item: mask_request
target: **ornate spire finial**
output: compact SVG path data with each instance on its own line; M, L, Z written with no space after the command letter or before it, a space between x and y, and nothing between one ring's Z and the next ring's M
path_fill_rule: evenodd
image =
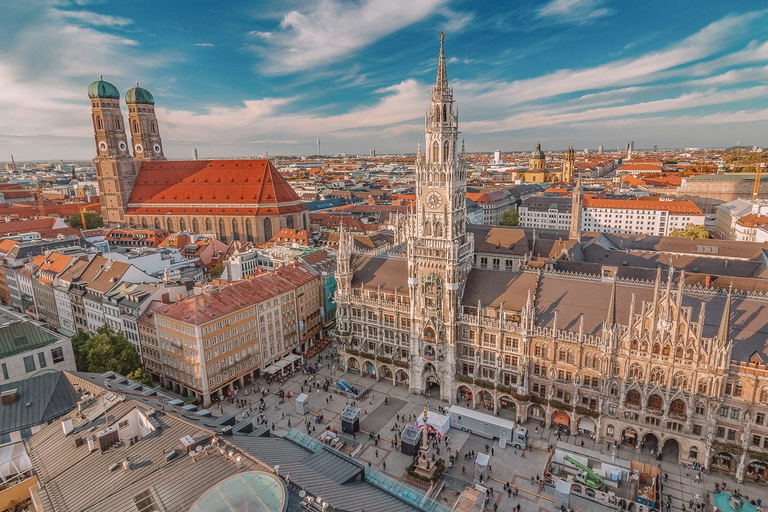
M139 86L139 82L137 80L135 83L137 87Z
M448 87L447 79L447 75L445 62L444 47L444 34L445 33L441 32L441 37L440 50L438 70L437 76L436 85L437 90L442 91L447 91Z
M99 74L99 79L103 81L103 75L101 74Z

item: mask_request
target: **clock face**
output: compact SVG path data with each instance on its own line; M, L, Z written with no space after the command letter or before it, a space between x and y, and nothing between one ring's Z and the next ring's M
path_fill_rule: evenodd
M101 141L99 144L99 149L102 151L106 151L107 149L107 144L105 141Z
M156 153L160 153L161 149L161 146L159 144L155 144L153 147L154 152Z
M143 152L143 148L141 144L136 144L135 149L135 150L137 153L141 153Z
M430 192L426 198L427 204L430 208L436 208L440 206L442 202L442 198L440 194L436 192Z
M119 149L124 152L127 148L127 146L125 142L121 141L118 145Z

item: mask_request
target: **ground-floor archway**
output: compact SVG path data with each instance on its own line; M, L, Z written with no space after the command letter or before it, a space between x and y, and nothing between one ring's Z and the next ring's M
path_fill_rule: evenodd
M571 427L571 419L569 414L563 411L555 410L552 416L552 424L553 428L557 428L559 432L561 432L566 435L570 435Z
M497 410L498 416L511 421L517 421L517 408L516 404L510 397L506 396L502 396L499 400Z
M478 407L482 407L483 410L489 413L494 413L494 401L493 396L490 392L486 390L482 390L478 396L479 400Z
M680 443L674 438L667 438L663 444L660 456L660 460L676 463L679 461L680 449Z
M718 452L711 456L710 463L710 469L715 469L728 472L732 472L735 466L735 459L733 455L729 453L725 452Z
M747 466L746 471L746 477L749 478L754 479L756 483L760 481L765 482L768 478L768 465L764 462L755 460L750 462Z
M533 419L538 420L544 421L546 417L546 413L543 407L537 404L531 404L528 409L528 416Z
M473 403L474 395L472 391L468 386L464 385L460 385L457 389L457 404L471 408L473 407Z
M439 380L437 376L431 375L426 378L425 385L425 394L429 397L440 399L441 395L441 388Z
M378 374L380 378L388 379L392 379L393 377L393 373L391 369L388 365L385 364L381 364L378 369Z
M645 434L642 438L641 443L641 449L649 452L656 453L658 448L659 440L657 436L650 432Z
M636 430L631 427L627 427L622 431L621 440L621 444L624 445L634 447L636 446L637 440L638 435Z
M409 375L407 371L403 369L397 369L395 372L395 384L397 385L401 383L406 387L408 387L409 379Z
M365 361L362 365L362 371L364 376L374 378L376 377L376 369L375 365L371 362L369 361Z
M579 419L577 428L580 433L586 434L590 435L596 433L596 425L594 421L591 417L583 416Z
M349 372L355 373L359 373L360 371L360 365L358 359L354 357L348 357L346 361L346 370Z

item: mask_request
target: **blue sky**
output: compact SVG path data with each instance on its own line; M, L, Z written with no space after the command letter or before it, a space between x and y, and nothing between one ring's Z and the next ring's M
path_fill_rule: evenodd
M414 152L423 128L423 115L435 75L440 31L445 31L448 72L460 113L460 126L468 151L529 150L540 139L545 149L615 147L634 139L636 147L702 147L768 144L768 12L765 1L658 0L636 1L582 0L515 1L405 0L283 0L279 2L188 0L7 0L0 5L0 159L88 158L95 154L86 88L101 73L124 93L136 80L154 94L167 157L188 158L197 147L202 157L297 154L314 154L316 136L320 136L323 153Z

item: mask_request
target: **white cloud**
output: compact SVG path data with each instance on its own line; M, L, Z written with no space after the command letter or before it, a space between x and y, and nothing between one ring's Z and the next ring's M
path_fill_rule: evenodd
M82 22L86 24L97 26L120 27L126 26L132 24L132 20L126 18L100 14L88 11L72 11L56 10L55 12L62 17Z
M446 19L442 27L444 32L453 34L459 32L473 21L475 16L473 12L458 12L446 8L441 11L441 13Z
M602 17L612 14L612 10L603 6L603 0L552 0L537 10L537 13L540 18L555 18L555 21L563 23L585 24Z
M195 43L194 46L199 47L214 47L215 45L211 43Z
M317 67L349 56L381 38L413 23L423 19L448 0L365 0L354 2L339 0L320 0L312 10L302 12L294 10L284 15L280 24L280 29L265 39L269 46L256 48L267 62L266 71L276 74L288 73Z

